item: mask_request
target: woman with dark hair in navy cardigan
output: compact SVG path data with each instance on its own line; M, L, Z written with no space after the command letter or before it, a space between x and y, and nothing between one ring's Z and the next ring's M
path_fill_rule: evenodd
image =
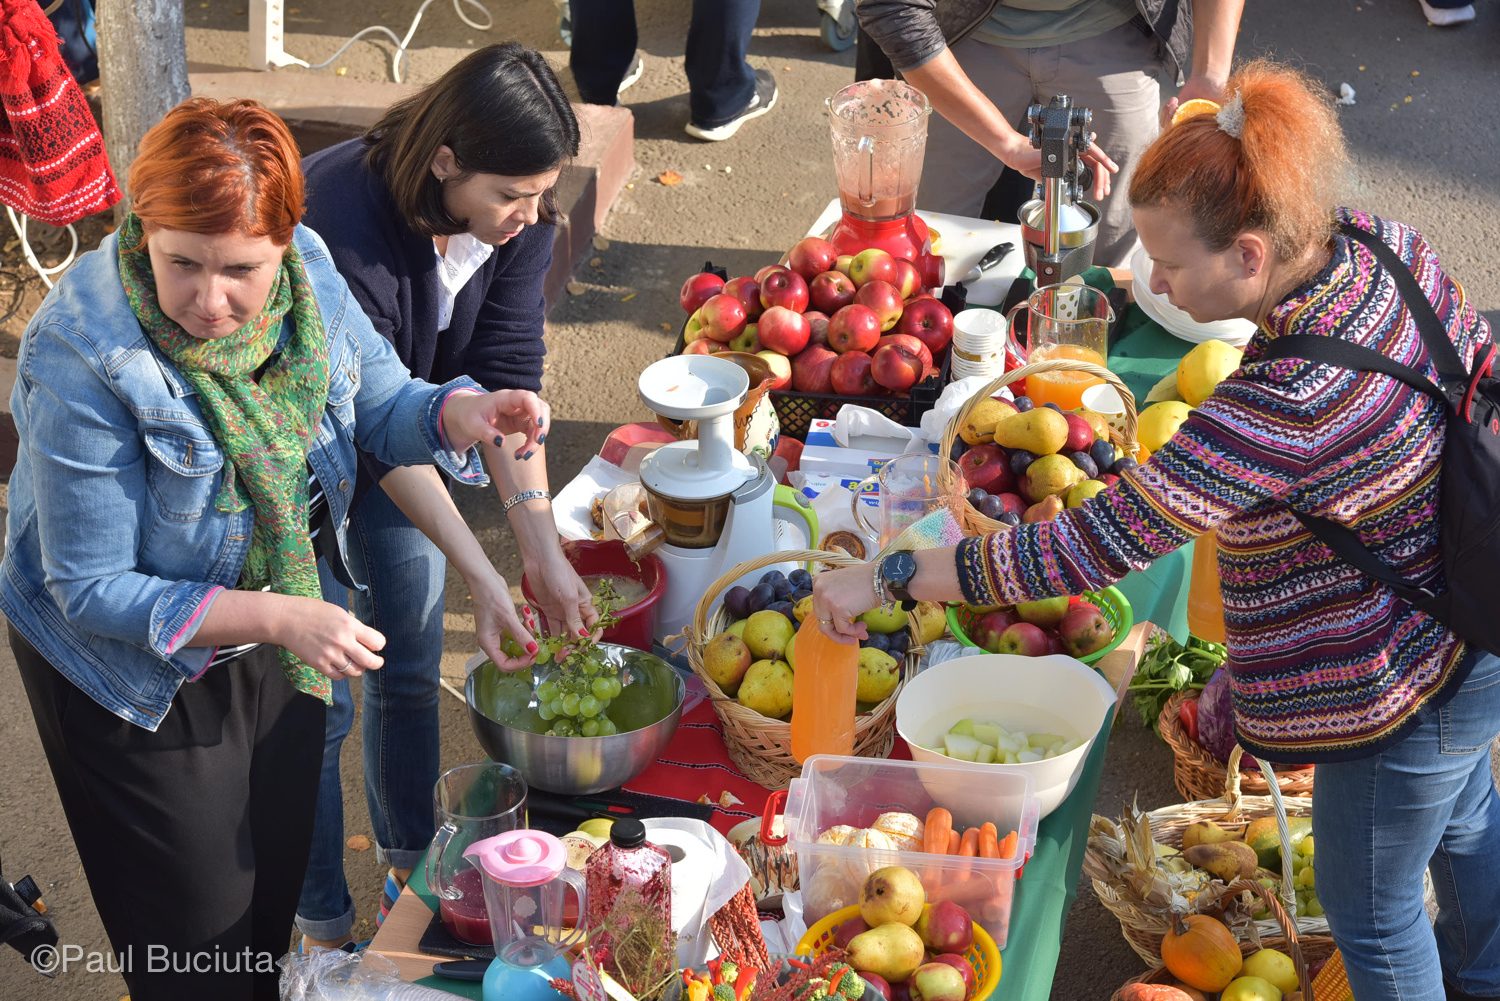
M541 389L543 355L543 282L551 261L553 190L562 165L578 152L579 125L554 75L540 55L514 42L476 50L421 93L394 105L366 135L306 157L308 225L322 236L356 300L415 376L442 380L466 374L488 389ZM350 563L369 588L353 597L357 614L388 637L385 669L364 677L364 754L367 796L377 846L390 866L381 916L427 848L433 829L431 794L439 769L439 664L443 641L444 557L401 512L414 478L434 475L425 467L388 468L366 459L352 513ZM516 457L515 450L491 446L485 454L542 611L553 626L587 634L597 617L587 590L562 554L550 507L543 449ZM344 877L340 748L354 717L348 683L336 686L328 721L313 849L296 918L308 945L338 946L351 940L355 909ZM532 624L528 608L507 631L533 654ZM337 582L325 580L325 594L337 602Z

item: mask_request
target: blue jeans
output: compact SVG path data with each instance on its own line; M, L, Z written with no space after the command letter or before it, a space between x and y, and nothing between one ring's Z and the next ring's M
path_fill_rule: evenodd
M1479 653L1466 681L1448 704L1423 719L1406 737L1371 757L1317 766L1313 813L1317 892L1346 965L1351 986L1358 1001L1445 1001L1445 984L1471 998L1500 998L1500 802L1491 773L1490 748L1500 730L1500 657ZM1435 932L1423 906L1423 870L1431 872L1440 909Z
M368 493L352 514L348 539L350 569L369 589L352 597L355 614L386 637L383 669L363 674L363 753L366 796L375 841L383 859L394 868L411 868L421 859L434 833L432 791L439 773L439 671L444 632L445 558L377 486ZM317 939L342 939L353 929L355 910L343 872L344 833L340 751L355 714L348 680L333 684L334 701L328 711L312 849L298 906L296 925L302 933ZM324 599L343 605L350 593L325 571L322 577Z
M688 79L691 122L703 127L714 127L730 121L747 108L755 92L754 74L745 57L759 13L761 0L694 0L685 47L685 72ZM638 40L634 0L571 0L572 40L570 66L584 103L616 105L619 85L635 61Z

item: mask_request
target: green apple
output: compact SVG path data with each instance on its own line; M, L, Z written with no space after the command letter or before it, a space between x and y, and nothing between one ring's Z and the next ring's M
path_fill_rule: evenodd
M1061 622L1069 607L1069 597L1065 595L1017 604L1014 609L1021 620L1043 628L1054 628Z

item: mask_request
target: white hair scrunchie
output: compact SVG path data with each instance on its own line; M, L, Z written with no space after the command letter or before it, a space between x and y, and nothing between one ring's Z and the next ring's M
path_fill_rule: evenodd
M1242 137L1245 119L1245 113L1242 97L1237 92L1231 99L1222 106L1215 116L1218 127L1233 138L1238 139Z

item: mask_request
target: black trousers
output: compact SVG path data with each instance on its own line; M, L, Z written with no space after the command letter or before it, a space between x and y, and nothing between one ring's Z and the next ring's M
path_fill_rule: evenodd
M755 92L754 74L745 57L760 8L760 0L694 0L685 47L685 71L688 78L691 122L709 128L731 120L748 106ZM569 64L584 103L616 105L618 87L635 60L638 39L634 0L571 0L571 14L573 38Z
M94 900L134 1001L273 1001L278 997L276 960L286 953L310 844L323 741L325 707L318 699L296 692L282 675L275 647L263 646L181 687L159 729L154 734L105 710L60 674L12 627L9 635L53 777Z

